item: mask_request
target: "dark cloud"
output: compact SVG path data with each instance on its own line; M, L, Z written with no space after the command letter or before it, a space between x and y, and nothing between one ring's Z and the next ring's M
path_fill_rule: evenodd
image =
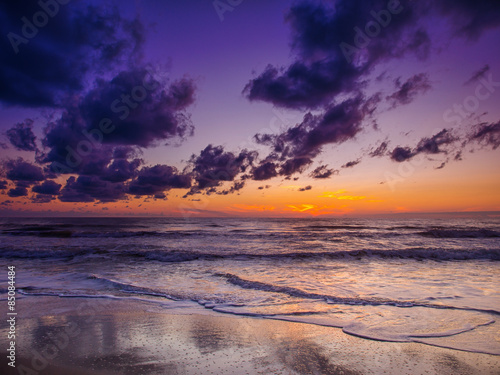
M60 191L59 199L64 202L92 202L96 200L104 202L113 202L125 198L126 189L123 183L113 183L106 181L104 181L95 176L79 176L76 178L72 175L67 181L65 187Z
M309 185L302 188L299 188L298 191L301 192L305 191L310 190L313 188L311 187L313 186Z
M114 182L124 182L136 176L138 168L143 162L141 159L134 159L130 161L126 159L116 159L107 166L100 175L101 179L105 181Z
M68 102L60 118L46 126L43 142L46 151L38 160L44 163L52 163L53 169L61 173L82 173L88 163L101 160L101 169L110 162L116 152L124 152L131 146L149 147L155 145L159 142L174 139L181 139L192 134L193 130L189 117L183 110L194 101L194 87L192 82L185 79L166 85L148 74L147 69L123 71L109 81L98 80L95 87L79 102ZM138 87L145 96L140 97L135 94ZM142 99L137 102L133 97Z
M370 151L368 155L371 157L380 157L386 154L388 149L388 142L383 140L377 148L371 151Z
M342 168L351 168L359 164L361 161L359 158L358 160L350 161L345 164L340 167Z
M335 2L331 7L328 2L322 3L302 2L292 7L287 17L292 29L292 44L297 54L297 60L286 68L279 68L269 65L260 75L249 82L243 90L248 99L265 101L278 106L297 109L314 108L330 104L337 95L358 90L363 86L365 77L370 73L378 62L394 58L399 58L412 51L423 58L427 55L430 41L425 31L417 27L418 16L413 6L399 5L397 15L392 15L391 20L385 27L381 27L376 38L365 37L366 44L360 48L354 46L358 33L356 27L363 27L373 20L372 10L382 11L387 8L387 1L375 0L368 6L364 0L343 0ZM352 53L346 53L344 47L349 43Z
M13 181L20 181L25 182L29 184L33 184L40 181L44 181L45 177L42 169L39 167L23 160L24 159L18 158L20 159L6 161L4 164L5 173L7 178Z
M450 130L444 129L430 138L426 137L422 138L414 149L407 147L401 147L399 146L394 149L391 154L391 160L398 162L403 162L408 160L421 153L430 154L449 153L443 146L448 146L458 141L459 139L451 134Z
M221 146L208 145L205 149L201 151L199 155L192 155L190 161L193 176L197 184L194 188L192 192L202 189L217 187L224 181L233 181L238 175L243 173L249 169L252 165L257 156L257 152L251 152L244 150L237 154L227 151Z
M81 117L85 124L85 130L92 133L92 129L100 129L100 123L105 119L111 120L110 131L102 137L102 142L119 145L135 145L143 147L148 147L162 141L177 137L182 139L193 134L193 127L188 115L183 111L194 102L195 87L193 81L185 79L173 82L169 86L153 77L145 68L138 68L121 72L109 81L101 80L97 81L94 89L87 94L79 106Z
M9 190L7 194L8 196L14 198L26 196L28 195L28 191L26 187L23 187L19 186L15 188Z
M379 94L367 99L361 95L327 107L324 113L316 115L308 113L304 116L303 121L279 134L258 134L254 137L257 143L270 146L272 150L270 154L253 172L254 178L258 180L268 179L277 175L288 176L294 173L303 171L322 150L323 146L329 144L339 144L354 138L361 130L364 119L370 117L380 99Z
M280 167L279 171L279 175L286 176L290 176L295 173L301 173L311 164L313 160L309 157L293 157L283 162Z
M327 165L321 165L312 171L310 174L311 177L317 179L325 179L330 177L335 174L338 174L339 171L334 169L330 169Z
M55 198L55 197L51 195L39 194L37 194L37 195L31 198L31 202L34 203L38 204L41 203L48 203L56 199Z
M81 2L72 2L68 5L59 5L53 17L49 15L47 24L43 27L26 26L25 30L30 34L23 34L22 30L24 23L22 16L29 22L33 22L33 15L42 10L37 0L21 2L9 1L0 3L0 32L3 36L0 41L0 102L28 107L59 106L66 95L79 91L84 87L87 73L106 72L138 57L143 41L143 29L139 20L127 20L120 15L117 8L89 6Z
M6 135L12 145L17 149L23 151L37 151L36 141L36 137L33 132L33 119L26 119L24 122L16 124L6 132Z
M408 160L415 156L410 147L401 147L397 146L399 147L394 148L390 156L393 161L399 162L403 162Z
M447 162L443 162L437 167L435 167L436 170L441 169L443 169L445 167L446 163Z
M400 105L410 104L418 95L426 92L431 89L431 85L427 74L421 73L413 76L409 78L406 82L402 83L400 78L396 79L395 85L398 90L385 98L391 103L392 107L396 107Z
M477 142L482 145L490 147L495 150L500 146L500 122L492 124L483 123L476 126L472 134L469 138L469 141Z
M453 143L458 139L453 136L449 130L444 129L430 138L422 138L419 142L415 150L415 154L422 153L433 154L442 153L446 153L446 151L442 149L442 147Z
M0 180L0 190L6 189L8 185L8 182L5 180Z
M165 191L174 188L191 188L192 179L191 175L179 173L175 167L164 165L154 165L156 166L142 168L138 173L136 178L130 183L128 193L140 196L147 195L160 195Z
M278 174L276 168L277 170L277 165L274 163L269 161L266 161L262 162L252 170L252 176L254 180L261 181L267 180L277 176Z
M45 180L42 184L34 186L32 189L32 191L39 194L48 195L58 195L62 185L55 182L56 181L49 180Z
M464 85L467 85L476 81L480 78L484 76L484 74L490 71L490 67L487 63L486 65L477 71L473 73L473 74L465 83L464 81Z
M484 32L500 25L500 2L493 0L441 0L430 2L436 8L440 14L449 17L454 33L460 36L464 36L470 39L476 39Z
M214 193L220 195L226 195L235 193L244 188L245 184L245 181L235 181L231 186L229 189L221 190L223 191L218 191L214 188L208 189L208 193L206 194Z

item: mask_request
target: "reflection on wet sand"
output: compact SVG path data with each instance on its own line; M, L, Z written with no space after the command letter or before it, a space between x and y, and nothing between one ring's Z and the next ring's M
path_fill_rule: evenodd
M90 308L77 313L76 306L86 300L45 297L29 297L19 301L20 311L24 311L24 317L19 321L18 364L27 374L210 374L358 374L373 373L404 374L432 373L475 374L494 374L500 367L500 358L496 356L443 349L415 343L389 343L362 339L344 334L336 328L255 318L227 316L206 310L199 314L187 309L173 310L142 302L109 300L105 302L94 299L86 301ZM1 367L2 373L11 374L10 368ZM0 344L4 345L5 335L1 332ZM41 302L45 311L36 308Z

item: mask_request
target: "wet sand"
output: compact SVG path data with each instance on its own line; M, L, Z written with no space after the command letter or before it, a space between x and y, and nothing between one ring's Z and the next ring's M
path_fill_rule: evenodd
M336 328L266 319L225 315L191 305L167 304L161 305L131 299L28 297L17 300L16 351L16 369L7 366L6 355L1 356L0 374L75 374L270 374L500 374L500 356L466 352L413 343L397 343L368 340L348 335ZM4 323L1 330L0 344L5 354L7 347L7 330Z

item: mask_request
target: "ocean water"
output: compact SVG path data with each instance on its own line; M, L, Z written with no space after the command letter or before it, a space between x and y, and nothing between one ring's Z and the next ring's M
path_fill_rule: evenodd
M4 271L10 265L16 265L19 298L45 296L138 299L174 308L209 309L221 314L244 315L337 327L350 334L369 339L402 342L416 342L462 350L500 355L500 219L280 219L94 218L0 219L0 265ZM6 285L7 270L0 275L2 285ZM1 289L0 299L5 299L7 290Z

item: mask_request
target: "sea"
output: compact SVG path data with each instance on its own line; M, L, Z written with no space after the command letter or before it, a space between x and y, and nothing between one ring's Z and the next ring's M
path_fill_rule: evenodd
M274 319L340 328L347 334L374 340L398 342L416 342L459 350L500 355L500 217L479 218L387 219L317 218L306 219L200 218L0 218L0 250L1 280L0 299L7 299L7 266L16 266L16 285L19 298L37 298L41 296L102 298L107 299L131 299L172 309L211 310L220 315L240 315L258 318Z

